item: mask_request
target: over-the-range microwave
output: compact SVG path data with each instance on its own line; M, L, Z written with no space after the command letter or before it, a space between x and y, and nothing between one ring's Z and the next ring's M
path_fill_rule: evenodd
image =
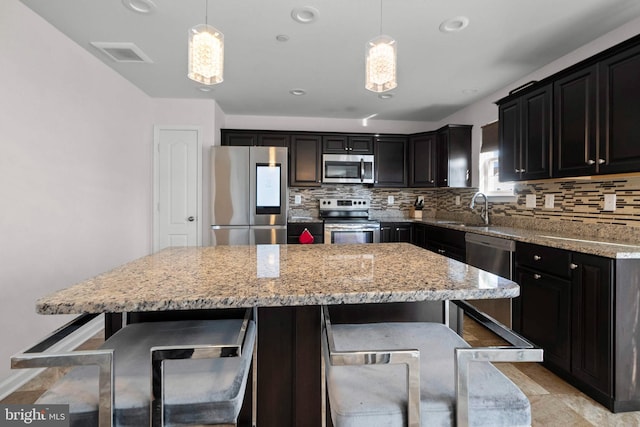
M360 155L324 154L322 168L322 183L349 183L370 184L374 183L374 155Z

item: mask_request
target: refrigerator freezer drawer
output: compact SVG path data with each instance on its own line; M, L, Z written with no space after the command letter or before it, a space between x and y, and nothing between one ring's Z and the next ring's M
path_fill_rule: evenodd
M274 244L287 244L287 230L286 226L245 226L241 227L229 226L212 226L211 231L211 246L232 245L251 245Z
M256 226L251 228L251 244L259 245L264 244L287 244L287 230L286 226Z
M211 246L234 245L248 245L251 243L250 234L250 229L248 226L242 227L234 227L223 226L219 227L212 227L211 234Z

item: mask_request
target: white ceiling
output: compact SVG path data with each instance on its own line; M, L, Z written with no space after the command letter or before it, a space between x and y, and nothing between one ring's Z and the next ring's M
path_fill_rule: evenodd
M376 114L375 119L425 121L437 121L473 102L504 87L555 59L640 16L640 0L382 0L382 31L396 39L398 46L398 87L391 91L393 98L384 100L364 88L364 59L365 43L380 33L380 0L209 0L208 22L225 34L225 81L206 94L197 89L199 85L187 78L187 34L189 27L205 22L205 0L152 0L158 8L146 15L130 11L118 0L20 0L68 36L152 97L189 98L214 98L226 114L344 118L363 118ZM134 42L154 63L116 63L91 46L89 42ZM301 24L291 19L291 9L310 5L320 11L317 23ZM441 33L438 27L445 19L465 15L471 22L465 30L457 33ZM306 89L306 96L293 97L288 91L295 88ZM290 40L283 43L276 40L278 34L286 34Z

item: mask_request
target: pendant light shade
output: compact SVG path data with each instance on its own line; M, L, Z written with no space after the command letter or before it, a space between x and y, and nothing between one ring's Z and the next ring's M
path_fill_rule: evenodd
M397 87L396 71L397 65L397 45L394 39L385 35L381 35L367 42L366 57L366 79L365 86L368 90L379 93L388 91Z
M188 65L188 77L193 80L206 85L213 85L223 82L224 60L224 35L219 31L213 27L207 24L201 24L192 28L189 32Z

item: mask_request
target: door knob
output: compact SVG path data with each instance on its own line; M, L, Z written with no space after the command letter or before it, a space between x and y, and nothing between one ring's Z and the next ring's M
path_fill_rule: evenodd
M195 219L195 217L193 216L191 216L186 219L190 222L193 222Z

